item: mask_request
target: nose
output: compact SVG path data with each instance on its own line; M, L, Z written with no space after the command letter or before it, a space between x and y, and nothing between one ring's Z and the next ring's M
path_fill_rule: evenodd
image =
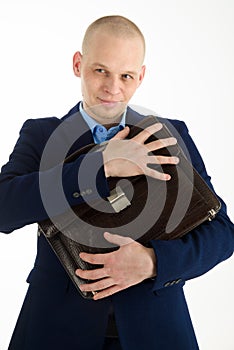
M108 92L109 94L116 95L120 93L121 89L121 83L118 76L109 76L106 78L105 85L105 92Z

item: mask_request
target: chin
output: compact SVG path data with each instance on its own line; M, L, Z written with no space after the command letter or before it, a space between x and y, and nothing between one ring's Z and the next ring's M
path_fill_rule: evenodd
M114 119L121 116L125 110L126 106L126 104L120 103L112 103L108 104L104 103L105 104L99 104L91 107L90 110L90 111L94 117L108 120L113 119Z

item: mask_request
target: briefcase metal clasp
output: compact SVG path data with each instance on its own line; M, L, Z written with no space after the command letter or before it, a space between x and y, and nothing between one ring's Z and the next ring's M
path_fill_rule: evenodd
M110 196L108 197L107 198L111 205L115 211L117 213L121 211L127 207L131 205L131 203L128 199L123 191L120 186L116 186L110 193Z

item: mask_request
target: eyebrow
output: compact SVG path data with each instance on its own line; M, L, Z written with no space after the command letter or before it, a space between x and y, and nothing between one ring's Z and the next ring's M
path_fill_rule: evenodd
M92 64L93 68L95 66L99 66L101 68L105 68L103 69L109 70L109 68L103 64L96 62ZM125 72L121 74L137 75L137 72L135 71L123 71Z

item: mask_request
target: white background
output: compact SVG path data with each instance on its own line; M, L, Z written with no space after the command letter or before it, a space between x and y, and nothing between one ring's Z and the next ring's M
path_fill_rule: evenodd
M234 204L233 172L234 147L233 134L234 98L233 94L234 82L234 0L181 0L107 1L49 0L45 1L15 0L0 0L0 31L1 35L0 76L1 103L0 108L1 123L0 134L0 163L5 164L14 145L23 122L28 118L46 117L55 115L59 117L63 115L81 98L78 79L73 76L72 67L72 56L75 51L80 49L84 30L92 21L101 16L111 14L123 14L137 23L145 35L147 44L147 54L146 58L147 72L144 82L131 102L149 108L162 116L181 119L185 121L202 155L217 191L228 204L229 214L233 220ZM233 328L234 324L233 299L234 292L233 275L234 270L233 257L203 276L187 283L185 290L192 318L201 350L234 350ZM33 264L36 250L36 224L16 231L10 235L0 234L0 350L6 350L12 332L23 301L27 286L25 280Z

